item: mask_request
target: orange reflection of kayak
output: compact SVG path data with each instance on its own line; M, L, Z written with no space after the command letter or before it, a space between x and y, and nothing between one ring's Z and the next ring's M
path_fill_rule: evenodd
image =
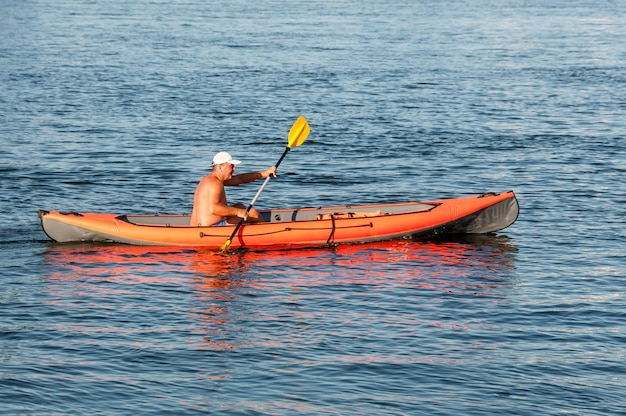
M330 248L305 248L281 251L269 250L238 250L229 255L222 255L206 248L188 249L177 247L114 245L94 243L52 244L45 251L43 257L47 269L51 271L45 278L51 282L84 280L90 282L99 280L121 282L127 285L153 283L183 286L191 281L200 289L217 293L242 284L264 290L270 285L288 284L303 287L341 284L419 287L441 284L446 287L462 284L470 276L490 277L497 282L500 275L513 268L513 259L516 250L506 235L468 235L440 240L413 241L400 240L341 245ZM244 280L243 276L253 277Z
M419 293L429 293L477 298L489 302L497 302L505 298L515 284L515 255L517 248L509 236L488 234L459 236L427 241L399 240L357 244L345 244L327 248L307 248L280 251L262 249L236 250L230 255L222 255L208 248L193 248L117 245L90 243L68 244L49 244L43 252L41 266L54 307L66 313L89 308L111 314L112 304L125 309L119 312L127 319L127 313L152 314L156 310L173 308L193 318L185 323L193 349L229 350L274 342L249 331L242 336L232 332L241 329L241 321L285 319L284 314L276 318L265 312L278 308L281 312L293 314L290 319L308 322L324 312L322 307L310 309L282 305L284 295L293 296L297 303L345 302L356 296L380 297L380 306L426 298ZM73 326L70 331L84 331L91 336L94 331L107 331L122 338L128 335L127 331L144 331L147 325L154 324L149 330L161 331L180 330L179 323L160 326L152 321L129 326L114 319L102 321L102 326ZM394 324L413 328L417 326L459 329L467 322L420 321L420 308L416 304L416 310L397 314Z
M426 237L453 234L477 234L494 232L510 226L518 218L519 208L514 192L510 191L501 193L490 193L477 196L430 201L371 205L266 210L261 212L265 222L243 225L233 239L230 247L264 247L283 248L392 240L409 237ZM40 210L39 214L44 232L53 240L59 242L107 242L137 245L180 246L219 248L229 239L235 225L204 227L190 226L188 214L108 214L48 211Z

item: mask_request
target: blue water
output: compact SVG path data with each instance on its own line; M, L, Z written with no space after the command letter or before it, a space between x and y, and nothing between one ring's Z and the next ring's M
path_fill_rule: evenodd
M157 414L604 415L626 413L625 273L626 161L626 3L612 0L362 1L353 0L296 2L108 0L3 0L0 7L0 415ZM284 252L243 252L224 257L204 250L54 244L40 231L37 209L132 213L189 212L195 184L209 169L213 154L224 149L245 162L238 171L261 169L274 164L286 146L288 129L304 113L313 129L307 141L288 155L256 205L265 208L434 199L514 189L522 210L516 224L494 235L434 242L401 241ZM228 190L231 201L250 202L259 183Z

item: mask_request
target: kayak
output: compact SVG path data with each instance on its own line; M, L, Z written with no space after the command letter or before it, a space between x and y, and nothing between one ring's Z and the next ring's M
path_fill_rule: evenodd
M447 235L492 233L503 229L515 222L519 214L519 205L513 191L499 193L488 193L469 197L453 198L422 202L391 203L371 205L259 210L264 222L244 224L232 239L230 247L284 247L313 246L390 240L404 238L427 238ZM235 225L197 227L189 225L191 214L117 214L49 211L39 210L39 216L43 230L50 239L60 243L99 242L163 246L189 246L219 248L232 235Z
M496 232L514 224L519 214L519 204L513 191L497 193L489 193L473 196L421 202L388 203L371 205L294 208L258 210L264 222L243 224L237 231L229 247L287 248L381 241L405 238L427 238L458 234L479 234ZM191 214L115 214L38 210L43 230L50 239L60 243L93 242L121 243L135 245L205 247L218 249L230 238L236 226L232 225L198 227L189 225Z

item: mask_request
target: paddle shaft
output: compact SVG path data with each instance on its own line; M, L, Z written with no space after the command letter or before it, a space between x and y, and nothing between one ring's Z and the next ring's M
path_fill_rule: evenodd
M305 141L309 134L310 128L305 117L301 115L292 126L289 132L287 146L285 150L278 161L275 166L277 168L291 148L299 146ZM266 179L261 187L247 208L243 217L237 224L229 239L223 245L220 250L223 254L227 251L233 239L247 218L250 211L260 195L270 180L271 175L266 178Z
M260 195L271 179L271 175L267 177L262 185L247 208L244 216L239 222L232 235L230 239L232 239L238 230L242 223L246 220L249 213L253 206L256 202ZM290 149L290 147L287 147L278 161L275 165L276 169L278 167Z

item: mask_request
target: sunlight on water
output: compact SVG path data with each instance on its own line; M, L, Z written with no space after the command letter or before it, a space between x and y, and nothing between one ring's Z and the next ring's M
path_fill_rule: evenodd
M280 414L599 415L623 413L624 336L623 288L626 149L624 104L626 8L615 1L557 1L415 2L261 2L45 1L3 1L0 6L0 173L0 242L3 258L0 273L0 414ZM37 210L131 213L189 213L197 180L209 171L213 154L224 149L244 161L240 172L264 169L275 162L285 147L290 126L303 113L312 127L305 145L291 151L255 206L272 208L430 200L514 189L521 205L519 221L499 234L441 241L400 241L288 251L242 251L223 256L207 251L175 248L52 244L38 224ZM258 190L258 183L229 189L228 200L248 203Z

